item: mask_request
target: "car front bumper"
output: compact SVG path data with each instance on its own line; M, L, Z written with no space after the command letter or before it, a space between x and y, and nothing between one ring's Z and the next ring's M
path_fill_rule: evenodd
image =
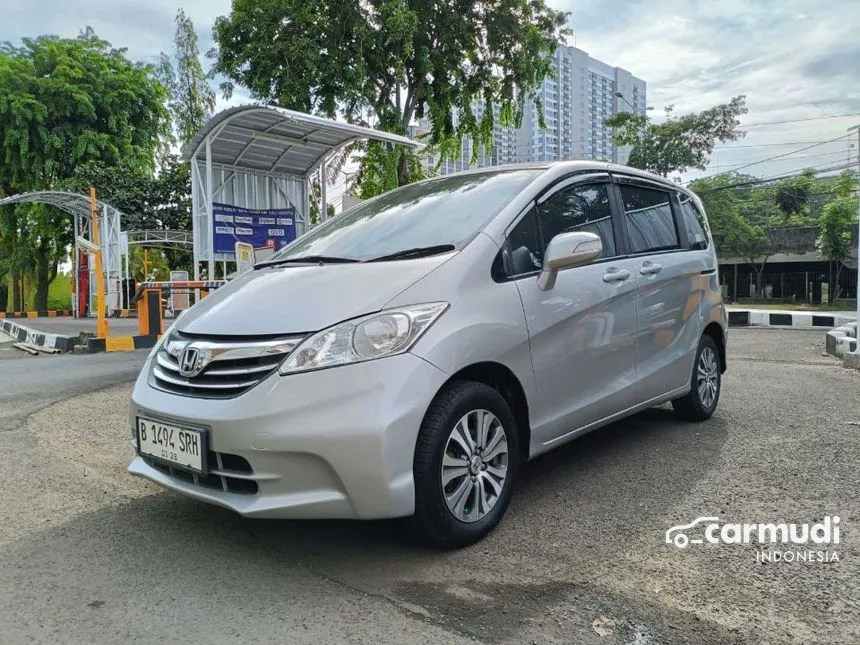
M224 460L226 479L218 476L201 478L148 461L136 453L128 469L130 473L202 501L225 507L243 515L270 518L343 518L374 519L407 516L414 512L413 458L418 431L429 404L447 377L444 372L422 359L409 353L374 361L286 376L272 375L247 392L232 399L209 399L184 396L162 391L149 384L150 361L145 365L133 391L130 414L133 436L138 414L173 424L205 428L210 460ZM238 456L251 468L234 472L229 469ZM220 464L209 463L209 468L218 469Z

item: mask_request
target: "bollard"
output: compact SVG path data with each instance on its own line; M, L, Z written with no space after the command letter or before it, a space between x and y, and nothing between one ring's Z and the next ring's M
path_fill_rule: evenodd
M140 336L161 335L163 328L163 314L161 300L161 289L153 289L147 288L143 290L142 295L137 304L138 308L138 333Z

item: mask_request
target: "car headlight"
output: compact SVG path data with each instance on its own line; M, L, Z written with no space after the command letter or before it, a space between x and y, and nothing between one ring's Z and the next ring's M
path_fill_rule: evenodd
M366 361L406 352L449 306L447 302L436 302L392 309L340 323L312 335L302 342L281 365L279 372L283 375Z

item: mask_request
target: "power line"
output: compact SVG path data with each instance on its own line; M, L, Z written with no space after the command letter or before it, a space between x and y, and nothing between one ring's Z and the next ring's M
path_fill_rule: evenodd
M809 169L789 173L785 173L768 177L725 185L702 192L699 194L707 194L723 190L758 185L801 176ZM818 174L856 168L856 164L852 162L850 163L838 164L834 165L822 164L824 167L817 170L814 174ZM702 179L708 179L717 175L704 177L688 182L688 186L693 183ZM816 170L815 165L811 169Z
M772 143L739 145L737 146L719 146L714 148L714 150L731 150L743 148L772 147L795 145L801 145L817 143L825 144L821 141L796 141L794 142Z
M809 155L802 155L798 157L786 158L785 157L784 161L793 161L799 159L803 159L826 156L840 155L844 155L846 151L838 150L832 152L824 153L820 153ZM733 168L744 164L732 164L724 165L719 164L715 165L709 165L709 168Z
M833 115L828 115L816 117L809 117L805 118L779 121L762 122L747 124L741 124L741 127L745 128L762 126L767 125L777 125L803 122L821 120L853 117L860 116L860 114L854 113L855 114Z
M844 139L853 135L847 134L829 140L792 151L745 164L732 171L725 171L699 178L700 179L708 179L723 175L756 165L779 159L823 145Z

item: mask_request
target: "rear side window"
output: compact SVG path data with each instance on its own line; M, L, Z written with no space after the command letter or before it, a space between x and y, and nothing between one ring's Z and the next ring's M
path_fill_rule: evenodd
M681 216L688 234L689 242L688 248L691 250L701 250L708 248L708 239L705 232L706 226L704 215L696 206L694 202L686 195L680 194L679 196L681 207Z
M621 185L620 189L625 211L625 219L632 253L656 252L680 248L679 235L672 211L669 192L632 185Z

